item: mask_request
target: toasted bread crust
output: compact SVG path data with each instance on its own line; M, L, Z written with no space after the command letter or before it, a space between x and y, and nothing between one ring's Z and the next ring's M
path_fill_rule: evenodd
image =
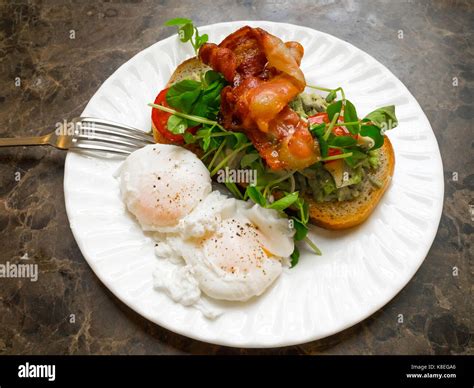
M168 87L175 83L194 76L194 77L198 79L195 75L206 70L211 69L207 65L203 64L197 57L193 57L186 60L179 65L173 73L170 78L166 86Z
M172 144L172 142L166 138L158 131L153 122L152 123L152 128L153 136L154 138L157 143L166 144Z
M395 157L392 145L388 137L385 137L384 144L380 150L383 161L376 175L378 181L382 183L381 188L375 188L368 184L361 195L368 199L364 201L325 202L321 203L315 202L313 198L306 197L309 207L310 223L317 225L327 229L338 230L350 228L360 224L366 220L376 207L389 185L394 172L395 161Z
M362 202L358 201L328 202L319 203L309 196L305 197L309 205L310 222L315 225L328 229L337 230L350 228L360 224L367 219L376 207L389 185L394 172L395 158L392 145L388 137L385 137L385 141L380 150L383 157L383 162L375 175L382 184L381 188L375 188L369 183L362 194L368 199ZM172 75L166 87L178 82L192 74L202 70L206 70L208 67L200 62L197 57L193 57L180 64ZM153 134L155 139L158 143L168 144L171 142L163 136L152 123ZM203 151L192 145L185 147L198 154L202 154Z

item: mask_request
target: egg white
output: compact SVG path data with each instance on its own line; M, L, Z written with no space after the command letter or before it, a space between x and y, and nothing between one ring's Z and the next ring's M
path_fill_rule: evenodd
M132 153L122 165L119 172L120 188L122 199L128 209L137 219L143 230L165 232L172 231L178 224L180 220L191 212L212 190L210 175L207 169L195 155L182 147L171 145L156 144L147 146Z
M234 301L245 301L264 292L282 272L282 259L288 257L294 249L293 232L288 225L288 220L279 216L276 211L263 208L257 205L227 197L217 192L213 192L189 216L182 219L180 223L181 234L167 239L175 252L179 252L187 265L191 266L202 291L211 298Z

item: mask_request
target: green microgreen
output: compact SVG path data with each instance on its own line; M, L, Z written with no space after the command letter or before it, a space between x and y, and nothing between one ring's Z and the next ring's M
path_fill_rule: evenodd
M169 20L164 23L165 26L176 26L178 31L178 35L181 42L190 42L197 56L199 49L202 45L208 41L208 35L206 34L200 35L198 29L194 25L191 19L183 18L175 18Z

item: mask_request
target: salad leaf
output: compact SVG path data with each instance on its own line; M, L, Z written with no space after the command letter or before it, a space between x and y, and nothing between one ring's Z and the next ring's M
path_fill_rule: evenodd
M370 150L374 150L383 146L384 142L384 137L381 130L378 126L372 125L362 125L361 128L360 135L363 136L367 136L373 139L375 144L374 145Z
M248 142L248 139L246 135L242 133L238 132L232 132L232 135L229 140L229 144L233 150L240 148L243 145Z
M347 122L356 122L359 120L357 114L355 106L348 100L345 101L344 112L344 121ZM349 130L350 134L358 134L360 125L358 124L350 124L344 126Z
M208 35L206 34L200 35L198 30L193 24L192 20L185 18L175 18L169 20L164 23L165 26L176 26L178 29L178 36L182 42L190 42L194 49L196 55L199 49L202 45L208 41Z
M204 81L200 82L188 79L183 80L172 85L169 89L166 95L166 101L171 107L183 113L215 120L220 107L220 93L226 82L222 76L217 76L214 71L208 71L204 76ZM199 124L188 119L188 128ZM206 76L208 81L213 81L209 84L207 83ZM209 75L206 75L210 72L213 72Z
M327 157L328 155L329 146L327 141L321 136L319 139L318 137L320 149L321 155L323 157Z
M249 185L246 189L245 197L249 197L253 202L263 207L265 207L267 202L264 196L263 195L257 187Z
M278 174L270 171L261 164L260 164L258 160L253 163L251 167L256 169L257 171L257 186L264 186L271 185L272 182L279 178Z
M190 41L194 33L194 27L192 23L187 23L178 28L178 33L180 40L184 43Z
M213 150L217 149L219 147L220 143L219 141L214 138L210 137L206 137L202 142L202 147L204 151Z
M336 113L340 113L342 108L342 101L337 101L327 106L326 111L328 115L329 121L332 121L334 116Z
M314 125L310 127L310 132L316 136L319 137L323 135L325 131L326 125L325 123L321 123L321 124Z
M183 137L184 139L186 144L190 144L195 142L196 140L195 136L191 133L189 132L185 132L183 133Z
M201 127L196 133L196 135L204 138L210 136L214 128L215 127Z
M187 121L187 120L181 117L174 115L172 115L168 117L167 126L168 130L174 134L181 134L185 133L186 129L188 128Z
M222 88L226 85L226 80L218 73L210 70L205 73L201 88L203 89L200 97L197 101L193 110L193 114L198 115L204 114L207 118L215 119L220 108L220 96Z
M326 125L325 123L321 123L311 127L310 131L318 140L320 148L321 155L325 158L328 154L328 143L324 138L324 134L326 129Z
M251 166L252 164L260 158L260 156L258 153L254 152L250 153L248 153L243 156L240 162L240 166L243 168Z
M347 164L352 168L356 167L357 164L368 157L366 153L362 152L358 147L351 147L344 150L344 153L351 153L352 155L345 158L344 159Z
M213 82L217 81L221 81L223 78L224 77L220 73L213 70L210 70L205 73L204 78L205 84L206 86L210 86Z
M196 38L196 47L200 48L202 45L208 41L208 36L207 34L203 34L202 36L197 35Z
M186 79L173 85L166 94L166 100L169 105L174 108L178 109L184 113L192 113L193 105L200 96L201 90L201 83L193 80Z
M354 137L350 136L335 136L331 138L330 137L329 146L331 146L342 147L340 148L356 145L357 141Z
M196 135L202 137L202 147L204 151L207 151L209 148L211 140L212 127L205 127L201 129L199 129L196 133Z
M295 217L292 217L293 223L293 224L295 231L294 240L296 241L300 241L304 239L307 236L308 232L308 227Z
M294 250L290 257L291 257L291 268L297 265L299 261L300 254L298 249L295 245Z
M394 128L398 125L398 121L396 117L394 104L389 106L381 107L366 115L363 121L369 121L373 124L377 126L384 132L387 130Z
M288 194L267 206L267 208L273 209L275 210L282 211L290 206L297 200L299 196L299 192L294 192L289 194Z

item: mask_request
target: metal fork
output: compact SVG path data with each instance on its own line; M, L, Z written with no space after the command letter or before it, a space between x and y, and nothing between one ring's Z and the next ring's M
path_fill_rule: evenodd
M153 136L135 128L107 120L87 117L79 117L64 123L55 131L47 135L35 137L11 138L0 138L0 147L9 146L22 146L49 145L58 149L67 150L77 149L81 150L107 152L127 155L136 150L146 145L155 143Z

